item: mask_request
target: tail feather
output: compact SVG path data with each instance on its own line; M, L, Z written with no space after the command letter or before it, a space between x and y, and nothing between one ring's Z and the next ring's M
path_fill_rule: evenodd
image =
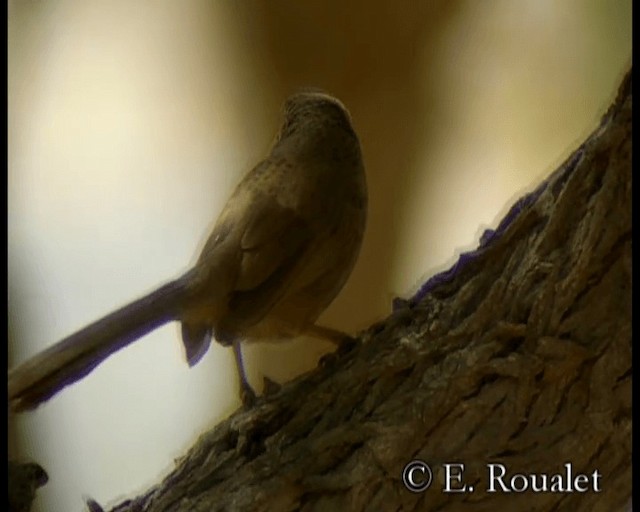
M10 371L8 377L8 396L11 409L17 411L32 409L47 400L67 386L83 378L109 356L147 333L176 318L185 302L192 293L189 276L186 275L165 285L145 296L117 310L46 349Z

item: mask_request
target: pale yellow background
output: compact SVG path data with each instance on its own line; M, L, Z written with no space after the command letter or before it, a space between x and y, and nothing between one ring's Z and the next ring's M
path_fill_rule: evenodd
M483 228L495 225L510 204L553 170L597 124L631 60L631 0L541 0L349 2L338 0L302 2L71 0L32 2L9 0L9 364L17 363L76 329L184 271L193 262L218 212L239 178L265 154L277 128L281 101L299 86L319 86L338 96L350 109L363 146L370 188L370 215L364 247L351 280L323 318L328 325L354 332L387 315L394 295L408 295L431 274L452 264L459 251L472 248ZM105 506L136 494L167 473L194 440L239 406L231 351L215 345L199 365L189 371L183 357L177 326L171 323L114 356L86 378L36 411L11 420L11 454L39 461L50 474L50 482L39 493L37 511L82 511L81 495L90 495ZM281 381L312 367L329 345L297 343L249 347L247 358L251 378L257 386L264 374Z

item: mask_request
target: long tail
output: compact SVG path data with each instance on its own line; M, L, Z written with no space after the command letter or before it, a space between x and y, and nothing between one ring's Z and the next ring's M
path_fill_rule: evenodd
M67 386L84 377L109 356L149 332L166 323L175 319L192 293L190 275L186 275L117 310L46 349L10 371L8 377L8 395L10 408L16 412L35 408Z

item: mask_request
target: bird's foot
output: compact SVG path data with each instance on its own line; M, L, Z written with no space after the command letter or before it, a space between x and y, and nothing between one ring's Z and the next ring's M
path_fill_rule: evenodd
M248 383L241 385L240 390L240 398L244 407L248 409L252 408L255 404L257 400L256 394Z
M325 368L330 366L361 344L360 340L345 334L338 343L338 347L334 352L326 354L319 359L318 366Z

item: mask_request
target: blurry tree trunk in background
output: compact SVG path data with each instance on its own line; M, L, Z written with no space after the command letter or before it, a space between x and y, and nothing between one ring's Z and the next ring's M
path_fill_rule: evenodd
M463 502L466 510L620 510L630 502L631 484L631 76L629 72L600 126L544 184L517 203L494 233L488 233L477 251L463 256L455 268L432 282L430 287L362 335L364 344L321 368L286 385L279 394L249 411L240 411L203 436L163 482L143 496L113 508L118 511L311 510L459 510ZM565 463L571 463L574 478L580 473L588 475L589 493L488 493L488 462L506 465L505 483L513 473L565 474ZM411 493L402 485L402 468L413 459L428 461L434 472L432 487L424 493ZM464 484L474 486L474 493L443 494L443 463L465 463ZM595 482L601 492L594 492L593 471L602 476Z

